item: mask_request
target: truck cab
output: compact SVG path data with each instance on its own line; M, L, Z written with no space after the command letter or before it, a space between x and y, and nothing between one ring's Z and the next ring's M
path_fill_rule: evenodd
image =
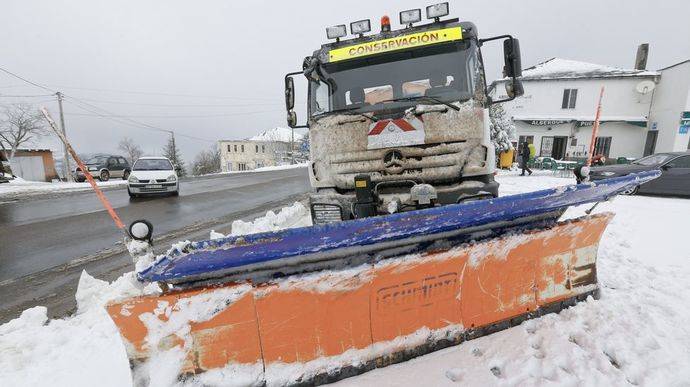
M343 40L345 25L329 28L326 34L336 42L324 44L303 62L303 70L286 75L286 102L290 127L309 127L310 149L309 176L314 191L309 196L314 223L325 223L449 204L498 196L498 183L494 180L495 154L490 137L488 107L493 102L488 95L480 47L486 41L504 39L505 75L512 78L507 87L510 100L521 94L519 42L508 35L480 41L475 24L454 19L442 21L438 13L429 13L430 7L444 7L447 15L448 3L427 7L427 14L433 21L424 25L414 26L421 18L421 9L401 12L402 29L392 32L388 16L382 17L381 33L365 36L370 29L368 20L351 23L350 28L356 38ZM304 75L308 83L307 125L298 125L294 109L294 76Z

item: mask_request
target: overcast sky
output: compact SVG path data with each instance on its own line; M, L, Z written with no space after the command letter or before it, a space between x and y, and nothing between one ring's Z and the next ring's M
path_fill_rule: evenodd
M176 137L186 161L191 161L198 151L212 145L214 140L244 138L275 126L285 126L283 95L283 74L301 68L302 59L325 42L325 27L370 17L377 32L380 15L389 14L396 30L399 10L428 6L417 0L376 1L368 0L327 1L147 0L1 0L0 5L0 67L115 114L130 117L136 121L206 140ZM608 0L559 1L555 0L507 1L464 0L450 2L451 16L476 23L481 37L510 33L521 40L524 68L554 56L620 67L632 67L638 43L647 42L651 45L648 69L658 69L690 58L690 1ZM114 152L121 137L128 136L140 141L146 153L158 155L167 138L165 133L147 130L121 118L118 122L93 115L96 109L67 99L65 105L67 134L79 152ZM48 93L0 72L0 95L39 95ZM484 54L490 79L499 74L501 44L485 45ZM57 104L48 96L22 99L44 105L57 114ZM18 98L0 97L0 104L16 102ZM54 147L57 142L45 140Z

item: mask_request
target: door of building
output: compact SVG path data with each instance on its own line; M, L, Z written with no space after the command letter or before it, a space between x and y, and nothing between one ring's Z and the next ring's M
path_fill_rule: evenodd
M551 157L555 159L560 160L565 159L566 153L568 138L567 136L555 136L553 144L552 155Z
M42 156L20 156L18 157L14 157L11 162L12 173L26 180L33 181L46 181L46 175Z
M652 154L655 152L655 148L658 135L658 131L651 131L651 130L647 132L646 140L644 148L643 156L647 156Z

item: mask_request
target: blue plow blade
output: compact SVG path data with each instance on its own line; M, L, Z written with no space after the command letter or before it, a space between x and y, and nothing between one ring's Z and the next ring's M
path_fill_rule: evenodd
M279 273L283 267L359 255L410 244L447 238L459 230L475 230L484 226L506 232L511 230L511 222L521 219L536 219L548 213L555 220L570 206L604 201L633 186L637 186L660 176L661 172L657 170L638 173L582 184L566 186L527 193L388 215L329 224L195 242L180 250L172 250L150 267L138 273L139 280L146 282L188 283L244 273L246 279L252 271L269 269Z

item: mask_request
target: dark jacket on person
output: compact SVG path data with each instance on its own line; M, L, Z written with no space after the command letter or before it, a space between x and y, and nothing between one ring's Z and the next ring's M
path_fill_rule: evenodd
M522 159L526 162L530 159L530 151L529 146L526 142L522 147L521 152Z

